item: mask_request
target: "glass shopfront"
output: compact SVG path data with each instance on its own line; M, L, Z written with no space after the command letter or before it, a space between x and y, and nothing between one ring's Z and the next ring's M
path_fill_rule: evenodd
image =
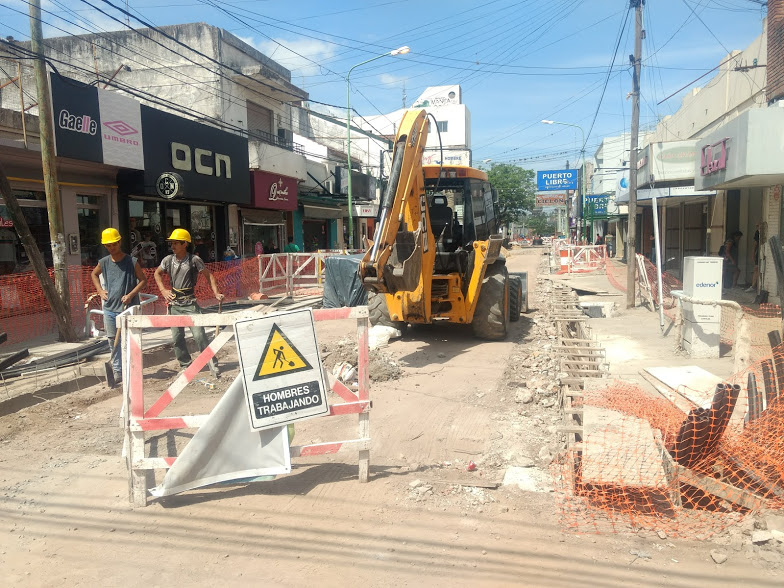
M53 266L45 193L41 191L21 190L12 190L13 194L17 197L29 229L43 256L45 264L49 267ZM16 233L11 217L4 203L0 199L0 245L0 275L23 272L33 270L27 254Z
M166 202L155 200L128 199L129 223L129 250L140 262L143 267L152 268L157 267L162 259L171 252L165 240L175 228L184 228L190 232L192 240L191 251L201 257L206 262L212 262L217 260L214 207L208 205Z

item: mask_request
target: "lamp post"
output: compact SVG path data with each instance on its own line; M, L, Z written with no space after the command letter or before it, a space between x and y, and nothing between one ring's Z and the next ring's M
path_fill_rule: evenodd
M388 56L393 56L406 54L411 50L407 45L394 50L374 57L352 66L349 70L346 77L347 87L347 180L347 193L348 215L349 226L348 227L348 248L352 248L353 244L353 225L352 202L351 153L351 134L350 130L351 122L350 89L350 76L352 71L356 68L378 59Z
M585 195L585 138L584 131L581 126L574 124L550 120L541 120L541 123L551 125L553 124L572 127L576 128L580 130L582 139L581 146L581 157L582 161L581 172L582 179L581 184L581 189L578 193L578 210L580 201L579 199ZM581 236L582 230L582 218L579 225L578 237ZM567 206L567 220L568 218L568 208Z

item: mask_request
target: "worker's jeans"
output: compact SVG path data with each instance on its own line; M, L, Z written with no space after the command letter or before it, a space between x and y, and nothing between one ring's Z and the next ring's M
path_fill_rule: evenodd
M191 357L186 344L184 327L172 327L171 332L174 345L175 356L179 362L181 367L186 368L190 363ZM202 309L195 303L185 305L170 305L170 315L198 315L202 314ZM203 351L209 344L209 340L203 327L189 327L193 337L199 349Z
M109 342L110 352L114 353L114 344L117 330L116 319L119 312L105 310L103 311L105 332ZM112 362L112 367L114 374L119 375L122 373L122 353L120 349L113 355ZM121 341L118 341L118 346L121 346Z

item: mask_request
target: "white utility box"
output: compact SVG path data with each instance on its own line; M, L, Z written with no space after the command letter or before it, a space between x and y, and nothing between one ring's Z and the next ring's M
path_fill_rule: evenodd
M684 323L682 344L684 348L692 357L719 358L721 311L720 306L683 302L683 315ZM703 257L691 256L684 258L683 291L685 295L699 300L714 301L721 301L723 259L716 257Z

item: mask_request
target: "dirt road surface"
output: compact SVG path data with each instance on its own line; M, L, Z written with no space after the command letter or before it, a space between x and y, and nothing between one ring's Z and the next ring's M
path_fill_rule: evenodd
M713 544L665 539L644 531L590 536L563 532L554 492L548 492L548 462L559 416L552 402L525 399L526 389L552 393L552 373L531 377L547 354L547 325L537 324L536 272L541 257L532 250L510 255L510 270L528 271L532 311L513 326L506 342L477 342L466 328L414 328L384 349L383 361L401 370L401 378L373 383L371 478L368 484L358 484L355 454L295 460L293 474L269 482L208 488L134 508L128 505L126 467L120 456L119 393L97 386L0 417L0 565L4 585L59 586L255 585L276 586L557 586L581 584L609 586L648 585L688 586L727 585L781 586L777 567L761 568L739 554L720 566L710 559ZM316 419L297 425L296 443L356 438L356 416L341 419ZM499 485L508 467L530 472L542 491L523 491L515 484ZM352 324L331 326L318 336L328 353L354 333ZM183 393L183 406L209 408L218 397L204 388ZM164 388L169 367L157 367L144 393ZM478 467L468 472L470 460Z

